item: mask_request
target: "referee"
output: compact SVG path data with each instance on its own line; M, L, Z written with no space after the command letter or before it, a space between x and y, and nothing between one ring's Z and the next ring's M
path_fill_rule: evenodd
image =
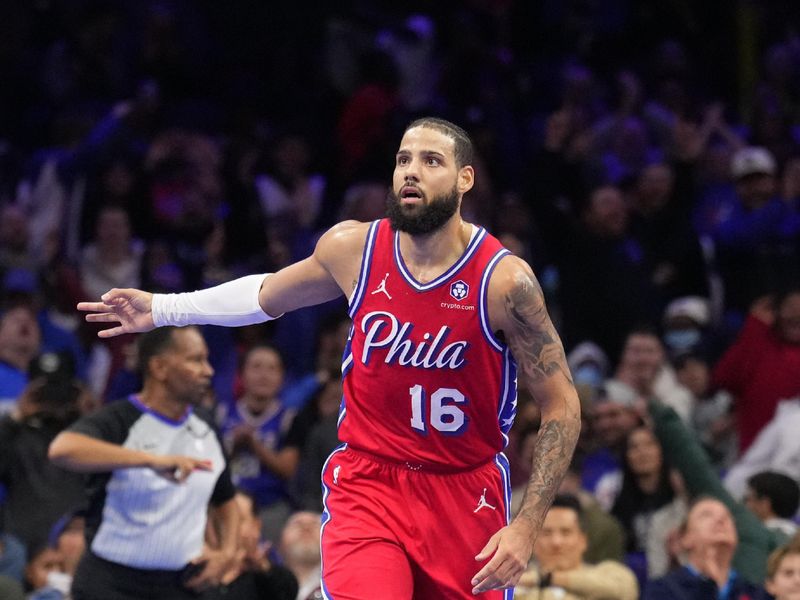
M144 380L142 392L111 404L82 419L57 436L49 448L49 458L59 466L90 475L88 479L89 508L86 519L87 550L75 574L72 590L73 600L181 600L196 598L206 589L216 585L234 560L238 534L238 514L233 488L221 445L209 421L192 410L209 387L213 370L208 361L208 349L198 328L160 328L139 337L139 366ZM203 546L208 514L222 535L221 548L213 551Z

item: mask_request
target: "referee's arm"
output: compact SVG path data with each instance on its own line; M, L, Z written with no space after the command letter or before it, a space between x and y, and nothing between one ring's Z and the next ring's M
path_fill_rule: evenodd
M48 458L56 465L68 470L84 473L95 473L108 472L119 469L143 467L150 468L171 481L182 482L195 470L211 470L209 462L184 456L170 455L162 456L127 448L86 435L72 431L63 431L53 441L49 447Z
M210 517L214 526L220 533L220 545L218 549L212 549L205 545L202 555L191 561L194 563L203 564L203 569L198 575L186 582L185 586L199 592L221 583L225 575L236 562L239 536L240 513L236 500L232 498L218 506L210 505Z

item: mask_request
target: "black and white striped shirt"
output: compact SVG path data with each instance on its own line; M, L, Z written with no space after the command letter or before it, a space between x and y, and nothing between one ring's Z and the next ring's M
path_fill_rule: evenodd
M212 471L194 471L182 485L169 482L149 468L128 468L90 476L88 484L89 508L87 519L87 544L97 556L119 564L142 569L179 570L202 552L208 504L219 505L233 497L235 492L220 442L210 422L190 409L179 421L172 420L142 405L134 395L126 400L117 401L75 423L69 430L132 449L163 455L183 455L211 462Z

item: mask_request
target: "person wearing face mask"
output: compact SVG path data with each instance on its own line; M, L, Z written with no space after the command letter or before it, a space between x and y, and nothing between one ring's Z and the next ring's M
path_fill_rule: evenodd
M669 356L674 357L682 355L689 352L696 351L707 343L708 331L708 326L710 322L710 310L708 300L699 296L687 296L673 300L665 309L663 319L663 331L662 340Z
M591 341L584 341L574 347L567 356L567 360L575 385L583 384L591 386L593 390L598 390L603 384L608 374L609 362L606 354L598 345Z

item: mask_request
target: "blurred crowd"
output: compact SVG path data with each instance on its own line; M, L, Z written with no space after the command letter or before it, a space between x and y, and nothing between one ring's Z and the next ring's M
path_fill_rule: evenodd
M800 221L800 16L788 3L748 0L694 3L477 0L389 5L369 1L272 3L171 0L14 0L0 5L0 413L0 475L3 485L0 543L0 586L22 584L33 598L58 598L80 553L82 480L46 462L48 442L79 415L139 390L135 338L100 339L73 307L116 286L171 293L203 288L243 274L274 271L309 254L322 231L339 220L381 218L399 134L412 118L431 113L464 125L477 145L476 186L464 199L463 213L532 264L544 289L582 399L583 434L551 529L546 526L518 595L567 590L567 598L657 598L696 580L752 594L764 585L780 599L780 566L800 555L793 545L768 562L768 555L796 535L800 470ZM343 299L251 328L204 328L216 376L203 406L215 414L232 461L232 472L259 524L247 547L252 565L286 564L300 582L299 600L318 594L318 518L322 507L318 473L336 441L336 419L341 394L340 363L349 327ZM508 450L516 487L526 483L539 414L523 396ZM583 591L605 581L621 585L600 596ZM713 565L702 543L725 549ZM572 559L559 564L560 544L570 544Z

